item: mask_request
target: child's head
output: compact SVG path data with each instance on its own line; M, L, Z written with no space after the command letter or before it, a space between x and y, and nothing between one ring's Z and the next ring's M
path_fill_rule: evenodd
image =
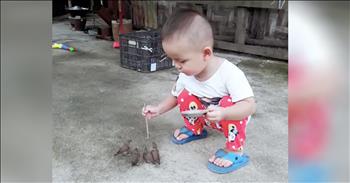
M161 34L162 38L162 42L163 48L166 53L174 62L177 69L187 75L196 75L200 73L206 66L208 62L211 58L213 53L213 36L212 29L209 22L202 15L197 12L193 10L185 9L181 9L170 16L164 25Z

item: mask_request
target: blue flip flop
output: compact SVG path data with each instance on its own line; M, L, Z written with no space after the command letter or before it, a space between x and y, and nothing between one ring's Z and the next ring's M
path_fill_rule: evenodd
M230 161L234 163L231 166L227 167L221 167L214 164L215 163L208 162L208 169L215 173L222 174L229 173L238 169L248 164L249 160L249 156L245 155L246 154L240 155L238 155L234 153L230 152L226 153L223 149L219 149L215 154L216 157L219 157Z
M181 128L180 129L180 134L186 134L188 137L184 139L180 140L177 140L173 134L172 137L172 142L176 144L184 144L190 142L194 140L197 140L202 139L207 137L207 131L204 129L200 135L196 135L191 131L186 128L187 127L183 127Z
M220 158L224 156L225 154L226 156L226 151L224 151L224 150L220 148L221 149L218 149L215 153L215 157L219 157Z
M224 150L220 148L221 149L219 149L215 152L215 156L216 158L220 158L224 156L225 154L226 156L226 151L224 151ZM209 163L213 163L211 162L209 161Z

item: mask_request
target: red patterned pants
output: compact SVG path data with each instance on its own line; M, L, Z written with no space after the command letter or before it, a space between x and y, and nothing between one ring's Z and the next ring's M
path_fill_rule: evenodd
M182 115L185 123L185 127L193 132L197 135L201 134L203 130L204 126L208 126L217 130L223 133L226 138L226 148L233 151L242 151L246 136L246 125L248 121L248 116L241 120L224 120L217 122L211 122L203 117L187 117ZM177 99L178 104L181 112L183 111L201 109L205 109L205 107L199 99L198 97L192 94L185 89L180 93ZM219 102L218 106L223 107L228 107L236 104L232 101L230 96L224 96Z

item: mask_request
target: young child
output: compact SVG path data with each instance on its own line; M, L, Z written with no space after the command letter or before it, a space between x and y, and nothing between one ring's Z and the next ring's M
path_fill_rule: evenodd
M183 115L184 125L182 128L176 129L171 140L177 144L183 144L195 140L201 139L207 137L207 132L203 126L211 127L223 133L226 138L225 148L218 150L213 156L209 158L208 167L211 171L218 173L227 173L237 169L247 164L250 158L243 153L243 147L245 140L245 133L246 125L250 117L255 111L256 106L252 90L243 72L237 67L225 59L213 55L213 36L212 29L208 21L196 11L183 9L178 11L171 16L164 25L161 33L162 39L162 46L168 57L172 59L176 68L180 73L170 95L157 105L148 105L142 109L143 115L149 119L153 118L166 112L172 109L178 104L180 111L208 109L210 111L199 117L190 117Z

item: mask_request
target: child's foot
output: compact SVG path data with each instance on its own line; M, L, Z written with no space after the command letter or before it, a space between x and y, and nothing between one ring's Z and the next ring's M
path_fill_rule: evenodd
M208 167L209 170L215 173L222 174L229 173L234 171L245 166L246 166L249 161L249 156L246 155L241 152L234 152L222 149L220 149L216 151L215 155L209 158Z
M188 135L182 133L181 135L180 130L179 128L174 131L174 136L177 140L181 141L179 140L185 139L189 137Z
M174 133L172 138L172 142L176 144L183 144L196 140L202 139L207 137L207 131L204 129L201 134L197 135L196 135L190 130L185 127L183 127L179 129L176 129Z
M210 157L208 161L215 164L216 165L222 167L228 167L232 165L233 163L233 162L226 159L221 158L222 156L217 157L214 155L211 157ZM225 153L229 152L226 150L225 150L221 150ZM240 154L242 153L240 152L234 152Z

